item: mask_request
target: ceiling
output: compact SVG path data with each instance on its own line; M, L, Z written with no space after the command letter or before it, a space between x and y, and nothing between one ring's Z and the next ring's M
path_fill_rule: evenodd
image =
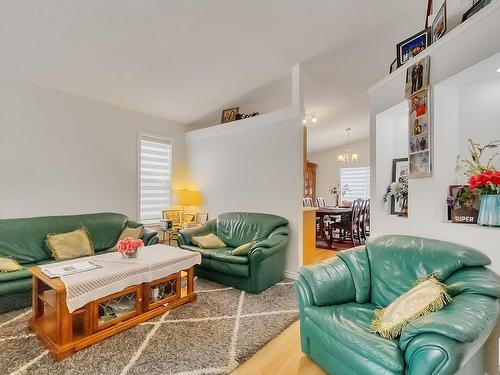
M426 0L409 1L393 0L368 1L364 0L146 0L71 0L1 0L0 5L0 75L23 80L187 124L192 123L225 104L284 75L298 62L304 61L304 98L307 112L315 112L320 121L309 132L311 150L324 149L344 140L343 129L348 126L353 127L352 138L365 138L369 136L367 88L385 75L394 56L396 43L423 28Z

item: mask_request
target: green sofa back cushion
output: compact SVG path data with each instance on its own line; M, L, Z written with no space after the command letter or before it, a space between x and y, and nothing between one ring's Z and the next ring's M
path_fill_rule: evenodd
M474 249L464 246L447 242L404 235L384 235L368 241L366 246L370 265L371 293L371 302L382 307L389 305L392 301L410 289L416 280L430 274L435 275L439 280L444 281L454 272L465 267L490 265L490 259L482 253Z
M127 218L125 215L114 213L99 213L93 214L42 217L11 219L0 219L0 257L12 257L22 264L29 263L37 263L44 260L52 259L51 251L46 247L45 241L48 234L66 233L83 227L87 228L96 251L108 249L114 245L125 225Z
M236 248L243 244L267 238L272 231L281 226L288 225L288 220L282 217L275 215L259 213L237 212L231 212L219 215L217 219L217 235L227 246Z

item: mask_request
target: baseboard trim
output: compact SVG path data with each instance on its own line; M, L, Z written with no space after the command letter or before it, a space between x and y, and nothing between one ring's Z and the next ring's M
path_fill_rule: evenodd
M298 280L299 276L300 275L296 272L288 271L286 269L284 273L285 277L295 280Z

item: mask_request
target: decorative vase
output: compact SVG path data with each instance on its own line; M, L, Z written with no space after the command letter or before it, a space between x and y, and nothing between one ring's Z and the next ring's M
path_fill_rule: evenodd
M135 251L131 253L127 253L123 252L122 253L123 258L127 259L130 258L137 258L139 250L138 248L136 249L135 250Z
M480 199L480 208L477 223L478 224L483 226L500 227L500 195L482 195Z
M408 217L408 198L406 197L405 196L402 200L401 212L401 216L404 217Z

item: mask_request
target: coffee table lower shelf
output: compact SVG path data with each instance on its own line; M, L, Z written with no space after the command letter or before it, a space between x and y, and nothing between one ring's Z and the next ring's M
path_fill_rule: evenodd
M194 267L188 269L148 283L132 286L121 292L93 301L70 314L66 305L66 292L64 284L58 278L50 279L43 274L38 266L29 270L33 274L32 317L29 321L29 325L51 353L55 361L60 360L82 349L186 303L196 301L194 290ZM181 285L184 278L186 279L186 287Z

